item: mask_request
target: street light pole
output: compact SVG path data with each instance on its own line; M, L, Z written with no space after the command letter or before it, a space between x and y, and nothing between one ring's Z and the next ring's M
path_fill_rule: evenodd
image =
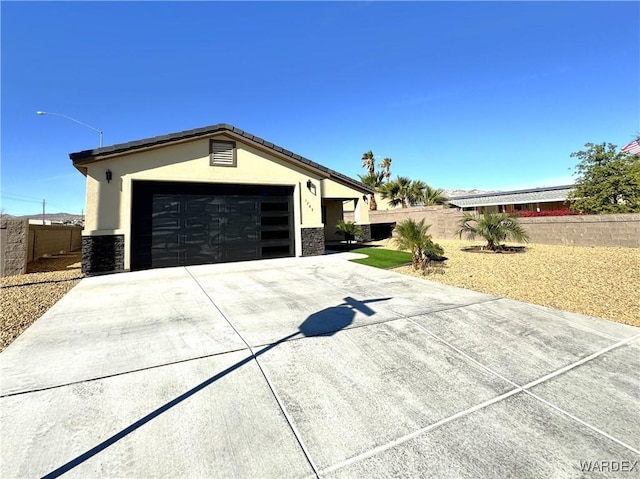
M62 114L42 111L36 111L37 115L50 115L59 116L67 119L83 126L99 133L100 137L100 147L104 146L103 145L103 131L93 127L87 124L70 117Z

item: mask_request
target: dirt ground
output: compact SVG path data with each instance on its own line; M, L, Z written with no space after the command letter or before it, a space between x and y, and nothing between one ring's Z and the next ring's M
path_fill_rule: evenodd
M528 244L524 253L504 254L486 254L461 251L465 247L481 244L481 241L449 240L434 240L444 247L447 260L444 268L426 275L424 279L586 315L599 317L640 327L640 249L615 247L588 247ZM405 274L423 277L420 272L414 272L411 267L402 267L395 270ZM388 240L375 243L382 246L394 248Z

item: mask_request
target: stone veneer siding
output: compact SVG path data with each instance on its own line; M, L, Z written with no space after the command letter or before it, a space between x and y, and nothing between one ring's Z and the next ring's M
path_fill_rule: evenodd
M302 228L301 232L302 240L302 256L324 255L325 247L324 227L318 227L316 228Z
M82 272L86 274L100 273L124 271L124 235L107 235L105 236L84 236L82 239Z
M363 224L359 225L362 230L362 235L357 238L359 241L366 242L371 241L372 237L371 230L371 225L369 224Z

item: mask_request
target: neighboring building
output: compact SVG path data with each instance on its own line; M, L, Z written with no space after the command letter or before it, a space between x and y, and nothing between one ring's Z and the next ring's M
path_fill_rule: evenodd
M339 239L335 234L336 222L343 218L343 204L349 201L354 204L354 220L363 227L365 239L369 237L368 205L362 200L373 190L359 182L228 124L217 125L69 154L73 164L87 179L85 228L83 232L83 271L89 273L144 269L157 267L200 264L279 257L323 254L325 240Z
M448 203L465 211L476 211L480 213L491 212L503 212L510 213L518 211L532 211L537 212L564 209L568 207L567 199L573 185L559 186L509 191L502 191L479 194L450 197Z

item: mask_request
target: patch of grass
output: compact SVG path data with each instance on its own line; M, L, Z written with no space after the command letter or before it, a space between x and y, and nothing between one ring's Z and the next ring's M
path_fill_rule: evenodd
M370 266L384 269L404 265L411 262L411 254L406 252L377 248L358 248L351 250L351 252L364 254L368 256L367 258L357 259L350 260L350 261Z

